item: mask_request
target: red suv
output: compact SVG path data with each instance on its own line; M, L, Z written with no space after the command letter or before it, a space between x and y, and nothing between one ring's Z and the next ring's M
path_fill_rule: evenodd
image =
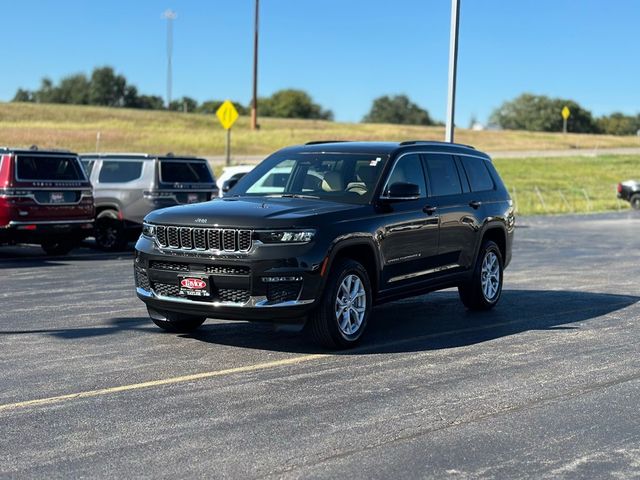
M40 244L47 254L58 255L67 253L86 237L92 234L94 211L94 203L91 185L76 154L65 151L41 151L34 148L25 150L0 147L0 244L31 243Z

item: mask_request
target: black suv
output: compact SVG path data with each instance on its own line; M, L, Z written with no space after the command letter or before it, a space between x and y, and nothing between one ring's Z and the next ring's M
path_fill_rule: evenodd
M356 344L362 335L375 304L445 288L458 287L461 300L470 310L490 310L500 299L504 269L510 261L514 226L514 213L510 197L489 157L469 146L429 141L411 141L399 143L339 142L317 142L286 148L274 153L249 173L223 198L199 204L162 209L148 214L136 248L134 270L138 297L146 303L150 317L159 327L174 332L194 330L208 318L294 323L303 323L316 341L329 348L344 348Z

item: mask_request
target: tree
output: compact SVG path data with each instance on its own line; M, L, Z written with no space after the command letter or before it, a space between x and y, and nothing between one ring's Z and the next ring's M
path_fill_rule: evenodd
M614 135L636 135L639 130L640 132L640 114L635 116L625 115L619 112L615 112L608 116L601 116L597 121L599 127L603 133Z
M301 90L291 89L286 89L275 92L271 97L262 99L258 101L259 112L262 116L269 117L294 118L333 120L333 113L329 110L325 110L319 105L314 103L310 95Z
M219 107L222 105L223 101L221 100L209 100L204 102L198 107L197 111L200 113L209 114L215 114ZM240 116L241 115L247 115L249 112L248 108L243 105L239 102L233 102L233 103Z
M34 100L34 96L33 92L30 91L25 89L19 88L14 96L14 97L11 102L33 102Z
M187 113L188 112L195 112L198 107L197 101L190 97L185 96L180 99L173 100L169 106L169 110L175 111L179 111Z
M89 93L89 101L92 105L115 106L122 106L124 103L124 97L126 86L126 79L121 75L116 75L112 67L104 66L106 67L96 68L92 71Z
M598 133L600 130L590 111L586 110L573 100L557 98L550 98L546 96L525 93L511 101L504 102L501 106L493 112L490 118L490 123L494 123L505 129L556 132L562 131L563 123L561 112L565 105L569 108L571 113L567 123L569 132L582 133Z
M147 109L156 110L160 110L164 109L164 101L162 97L155 95L139 95L137 98L137 104L135 108Z
M431 118L427 110L423 109L413 102L405 95L399 95L389 96L385 95L374 100L371 108L368 114L363 118L363 122L370 123L383 123L402 124L425 125L434 125L435 123Z
M75 74L62 79L57 87L53 87L55 103L78 104L89 104L89 96L90 84L88 78L83 74Z

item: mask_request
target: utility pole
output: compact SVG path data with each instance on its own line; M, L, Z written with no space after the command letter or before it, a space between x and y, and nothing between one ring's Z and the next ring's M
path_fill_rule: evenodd
M254 36L254 47L253 70L253 88L252 93L251 116L251 129L255 131L258 127L257 118L258 111L257 86L258 64L258 40L259 18L259 0L255 0L255 13Z
M448 90L447 111L445 137L446 142L454 142L455 114L456 77L457 73L458 40L460 0L452 0L451 5L450 49L449 56Z
M166 96L167 108L169 108L172 98L172 60L173 38L173 21L177 18L177 14L169 8L162 14L162 18L167 19L167 91Z

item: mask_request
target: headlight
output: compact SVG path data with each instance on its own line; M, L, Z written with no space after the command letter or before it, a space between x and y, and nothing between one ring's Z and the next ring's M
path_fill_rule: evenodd
M301 231L285 231L263 232L258 232L258 239L263 243L267 244L290 243L308 243L315 237L315 230L303 230Z
M155 237L155 233L156 229L154 225L143 223L142 234L144 236L152 239Z

